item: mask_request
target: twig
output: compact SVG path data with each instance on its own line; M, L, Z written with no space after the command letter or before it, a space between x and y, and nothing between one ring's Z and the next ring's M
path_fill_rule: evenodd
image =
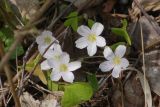
M146 96L147 98L146 93L146 80L145 82L146 76L145 63L145 57L144 52L145 54L144 49L144 42L143 38L142 25L140 24L141 37L141 41L142 51L142 56L143 66L142 67L144 75L144 88L145 102L145 107L147 107L146 103L147 105L146 100L147 102L146 98L147 100Z
M6 103L4 94L3 87L1 79L1 76L0 78L0 86L2 90L2 92L3 102L5 106L6 107Z
M53 95L58 96L63 96L64 93L61 91L54 91L54 92L46 89L39 85L35 83L29 79L28 78L28 82L29 82L34 85L38 88Z
M4 70L7 77L8 82L10 86L11 91L13 96L13 98L15 102L16 107L22 107L20 105L19 98L17 96L14 85L12 81L11 71L8 64L6 63L4 66ZM2 58L4 55L4 51L2 42L0 40L0 57Z

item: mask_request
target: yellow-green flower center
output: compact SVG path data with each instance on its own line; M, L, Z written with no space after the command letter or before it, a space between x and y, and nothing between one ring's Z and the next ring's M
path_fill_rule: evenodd
M60 60L61 55L60 57L60 55L56 55L53 57L57 60Z
M121 63L121 61L120 57L116 56L113 58L113 61L116 66L117 65Z
M96 35L94 34L90 34L87 39L89 40L87 41L94 42L96 41Z
M61 64L60 66L60 70L61 72L65 72L69 69L68 68L66 64Z
M44 38L44 41L48 46L51 42L51 38L47 36Z

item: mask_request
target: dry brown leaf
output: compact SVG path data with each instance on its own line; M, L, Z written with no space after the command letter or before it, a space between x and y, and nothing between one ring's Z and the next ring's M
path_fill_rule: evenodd
M145 100L147 101L145 101L147 106L148 107L152 107L152 99L150 87L147 79L143 77L145 76L139 71L137 71L137 75L140 80L144 93L146 97L146 99Z
M153 91L154 92L158 95L160 96L160 50L155 50L150 52L149 52L145 54L146 68L146 74L148 81L149 79L149 83L151 87L151 88Z
M137 80L135 76L133 76L128 80L127 80L124 86L124 95L125 103L124 101L125 107L143 107L144 103L144 96L142 88L139 80Z
M130 33L133 32L133 33L129 35L132 37L133 45L137 48L135 49L141 50L141 38L140 23L142 27L143 38L144 36L143 40L144 38L144 43L145 49L149 47L152 47L153 44L159 41L160 41L160 34L159 36L153 27L147 19L147 18L143 16L143 17L140 18L138 22L136 22L129 24L129 27L128 28Z
M137 0L140 4L143 8L144 7L145 10L148 11L156 11L160 10L160 1L158 0ZM135 17L137 17L138 14L140 14L140 10L134 2L132 4L132 9L130 10L130 14Z
M36 100L32 97L33 96L28 93L28 92L24 92L20 97L20 99L21 107L59 107L57 105L57 101L55 97L53 95L49 95L53 97L51 97L48 99L47 97L43 100L42 101Z
M24 17L28 19L30 19L37 11L40 7L40 3L39 0L10 0L10 2L16 6L19 10L23 18Z

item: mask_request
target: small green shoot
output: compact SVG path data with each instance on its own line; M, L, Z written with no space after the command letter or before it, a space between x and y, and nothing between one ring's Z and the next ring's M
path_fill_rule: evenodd
M78 26L78 12L74 11L75 12L71 12L67 17L67 19L64 23L64 24L66 27L71 26L71 27L76 33Z
M129 34L128 35L126 28L127 30L127 20L125 18L123 21L122 19L122 24L123 24L122 28L112 28L111 30L114 34L124 37L124 38L129 45L131 45L131 40Z

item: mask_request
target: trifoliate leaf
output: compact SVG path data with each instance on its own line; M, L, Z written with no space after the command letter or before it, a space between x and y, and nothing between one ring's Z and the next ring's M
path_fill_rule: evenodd
M77 12L74 12L70 13L68 17L67 18L67 19L64 23L64 24L66 27L71 26L74 31L77 31L78 25L78 13Z
M76 17L78 16L78 12L74 11L75 12L71 12L67 17L67 18L71 18Z
M90 84L86 83L78 82L80 83L75 83L70 85L66 85L65 87L64 96L62 98L62 102L61 100L62 107L72 107L77 105L83 102L83 101L87 101L88 100L92 97L93 93L92 86L91 88Z
M111 31L115 34L119 36L125 37L124 38L129 45L131 45L131 41L130 37L125 29L119 28L112 28Z
M47 86L49 90L54 91L58 91L58 84L52 81L50 78L51 73L48 71L47 72Z
M13 33L9 27L4 27L6 28L1 28L0 31L0 39L3 41L4 45L5 52L7 52L11 46L14 41ZM24 50L21 44L19 44L16 48L14 52L12 53L11 58L11 59L15 59L17 57L15 56L19 56L23 54L24 52Z
M122 19L122 24L123 24L122 28L112 28L111 31L115 34L119 36L122 36L130 46L131 44L131 40L129 34L128 35L126 28L127 30L127 21L125 18L123 21Z
M95 74L88 74L87 77L89 83L92 87L94 92L97 91L99 86L98 85L98 81Z
M72 18L72 22L73 22L71 25L72 29L76 32L78 28L78 18Z
M88 26L91 28L95 22L91 19L88 19Z

